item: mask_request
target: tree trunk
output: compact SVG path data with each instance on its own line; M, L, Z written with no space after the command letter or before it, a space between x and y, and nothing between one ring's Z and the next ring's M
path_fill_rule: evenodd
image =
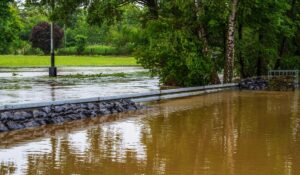
M64 48L68 47L67 46L67 36L66 27L66 23L64 23Z
M227 40L226 45L226 55L224 71L224 83L231 83L233 78L234 59L235 45L235 38L234 40L235 33L235 29L237 10L238 0L232 0L231 3L231 11L228 22Z

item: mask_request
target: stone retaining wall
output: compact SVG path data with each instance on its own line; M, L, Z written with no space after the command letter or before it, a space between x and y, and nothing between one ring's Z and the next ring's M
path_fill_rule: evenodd
M268 87L268 82L267 78L261 77L256 77L252 78L249 78L241 80L240 85L239 83L240 89L253 90L266 90Z
M79 104L69 104L53 106L49 106L31 109L17 110L4 111L0 111L0 132L4 132L9 131L21 129L25 128L36 127L48 124L57 124L70 121L89 118L99 116L128 111L133 110L141 109L142 105L138 105L130 100L124 99L120 100L109 101L103 102L83 103Z
M253 90L260 90L279 91L290 91L295 90L296 87L298 87L298 83L295 83L295 81L294 77L288 76L278 76L276 77L269 78L267 77L258 77L243 79L239 84L240 89Z
M236 88L239 84L232 83L230 84L210 85L204 86L184 88L164 90L150 92L137 94L133 94L105 97L98 97L83 99L77 99L61 101L56 101L36 103L20 104L11 104L0 106L0 132L16 130L25 128L36 127L48 124L59 124L65 122L100 116L127 111L140 109L144 107L135 103L181 98L216 92L229 89Z

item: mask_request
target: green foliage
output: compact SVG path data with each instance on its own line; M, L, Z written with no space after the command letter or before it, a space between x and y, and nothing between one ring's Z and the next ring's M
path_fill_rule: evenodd
M88 39L84 36L82 35L78 35L75 37L76 43L76 50L78 55L82 54L84 51L86 47L86 39Z
M296 70L300 70L300 57L298 54L297 56L289 57L287 57L283 58L282 64L281 68L284 69L288 70L289 69Z
M106 45L88 45L81 54L82 55L130 55L131 51L132 50L128 50L125 48L120 48L112 46ZM60 48L57 53L57 54L62 55L76 55L77 53L76 48L74 47L68 47L66 48Z
M49 23L45 22L42 22L37 25L33 27L30 37L30 42L32 43L32 47L41 49L44 53L45 54L49 54L51 49L51 26ZM64 35L64 34L60 27L59 26L54 24L53 27L53 40L54 47L55 49L59 47L61 44L62 39Z
M238 40L237 49L238 55L237 60L238 66L242 62L244 65L243 71L239 66L239 72L244 72L245 76L254 76L259 74L259 72L266 74L269 69L292 69L296 67L291 64L291 62L296 63L298 58L294 41L297 35L297 30L299 30L299 25L297 26L299 22L299 17L297 20L296 16L299 15L299 2L293 0L289 1L285 0L280 0L275 2L271 0L252 0L248 1L241 1L238 19L241 29Z
M21 26L22 27L19 15L17 9L11 0L1 0L0 5L0 54L5 54L10 52L14 49L12 47L17 44L18 35L20 31Z
M206 84L210 83L210 78L218 73L222 73L226 54L228 24L232 0L212 0L208 1L196 0L166 0L162 1L156 0L72 0L65 1L57 0L28 0L29 5L19 10L22 17L20 21L18 9L7 0L2 0L0 6L0 28L6 35L0 34L0 51L8 54L12 50L19 52L20 48L28 50L28 29L41 21L56 20L58 24L66 26L65 48L59 50L59 54L77 54L77 49L82 55L101 54L110 55L131 54L133 51L138 60L144 67L149 69L153 75L159 75L162 83L172 85L189 86ZM299 69L300 49L300 0L239 0L235 30L235 76L247 77L266 74L269 69ZM79 35L87 40L77 40ZM21 40L17 39L19 34ZM17 31L21 29L21 34Z
M136 56L138 60L145 68L149 69L153 75L159 75L163 84L184 86L201 85L209 83L211 64L209 59L201 54L201 43L193 37L192 33L185 28L176 29L167 21L153 21L148 23L144 31L143 36L136 50Z

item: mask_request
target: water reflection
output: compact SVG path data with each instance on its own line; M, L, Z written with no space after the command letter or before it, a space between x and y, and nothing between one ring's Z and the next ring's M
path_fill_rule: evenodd
M152 104L151 108L147 110L89 120L75 122L66 124L15 132L0 134L0 174L7 174L11 172L17 174L104 174L118 175L129 174L186 174L255 175L276 174L281 175L300 174L300 143L300 133L299 92L285 92L281 93L261 92L243 92L229 91L227 92L177 100L168 101Z

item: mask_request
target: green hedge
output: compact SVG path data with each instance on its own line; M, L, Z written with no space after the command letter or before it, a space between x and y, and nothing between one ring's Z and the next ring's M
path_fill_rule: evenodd
M130 48L119 48L111 46L103 45L89 45L91 46L87 46L81 54L82 55L130 55L132 51L132 49ZM77 52L75 47L70 47L66 48L62 48L58 50L57 54L60 55L77 55Z

